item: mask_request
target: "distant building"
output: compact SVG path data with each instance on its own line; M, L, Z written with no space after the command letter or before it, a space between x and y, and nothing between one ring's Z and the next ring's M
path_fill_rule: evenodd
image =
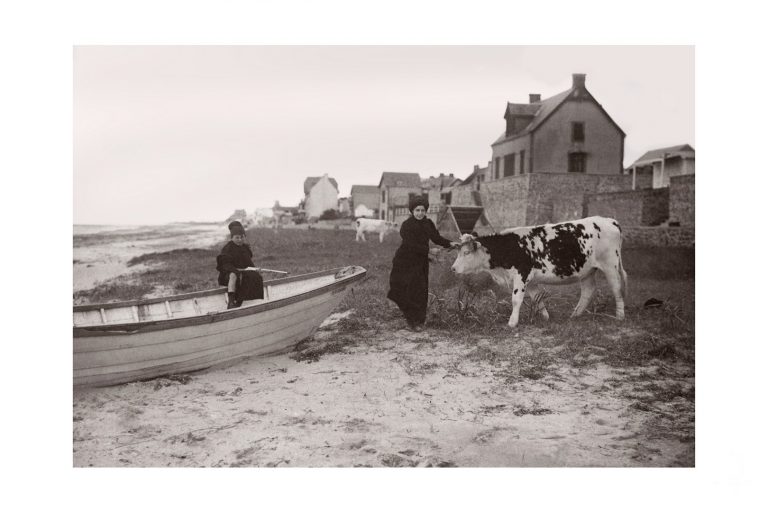
M380 206L380 190L378 186L374 185L353 185L351 188L351 206L354 210L354 217L366 217L377 218Z
M475 165L472 173L464 180L463 180L459 186L464 186L469 187L473 190L478 191L480 190L480 185L486 181L486 177L487 173L491 172L492 168L491 162L488 162L487 166L482 168L478 165Z
M303 201L303 205L304 213L307 219L318 218L328 209L338 210L338 185L335 179L329 178L327 173L320 177L307 177L304 183L304 189L305 197Z
M350 202L350 198L346 197L338 198L338 209L340 216L345 217L350 216L351 214Z
M537 173L622 174L625 134L586 88L584 74L572 74L572 88L542 101L540 94L530 94L528 104L507 103L504 115L506 122L505 132L492 144L492 170L487 177L488 182L512 176Z
M272 217L275 227L295 222L303 217L298 206L294 207L286 207L280 205L279 201L276 201L272 209Z
M247 214L245 209L236 209L233 214L228 217L224 222L227 224L234 221L239 221L244 227L248 227L249 223L249 218Z
M695 149L687 144L651 150L645 153L628 167L625 172L633 176L633 189L644 187L638 185L638 177L651 176L650 180L652 188L661 188L669 186L671 177L695 174Z
M455 177L453 173L446 174L442 173L436 177L430 176L429 178L422 180L422 185L423 193L427 193L430 206L436 208L440 205L445 204L445 198L450 196L450 191L453 186L461 184L462 180Z
M410 198L416 195L422 195L422 185L420 176L416 173L384 172L382 176L378 187L381 195L380 199L379 218L399 223L406 219L409 215L408 206Z

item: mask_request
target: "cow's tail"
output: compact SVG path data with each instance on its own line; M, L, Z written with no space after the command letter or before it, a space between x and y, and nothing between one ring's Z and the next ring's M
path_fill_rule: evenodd
M620 232L619 237L618 264L619 277L621 281L621 285L620 289L622 297L626 303L628 291L628 281L627 274L624 269L622 261L622 237L620 227L619 229Z

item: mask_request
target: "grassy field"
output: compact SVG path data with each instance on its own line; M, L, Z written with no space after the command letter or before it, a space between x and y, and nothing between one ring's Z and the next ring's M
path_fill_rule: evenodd
M612 319L614 303L602 277L598 277L599 287L586 315L577 319L568 318L579 297L579 285L547 286L550 323L533 317L528 301L524 304L518 333L523 336L528 332L551 336L556 344L565 345L566 352L575 356L589 347L605 350L610 361L616 364L637 363L655 357L694 361L694 250L687 248L624 248L623 253L624 266L629 276L629 295L626 308L627 318L623 324ZM391 260L399 242L398 235L389 235L383 244L373 241L357 244L351 231L250 229L248 233L256 266L288 271L293 275L353 264L366 267L369 277L350 294L341 306L341 310L354 309L354 314L344 321L344 330L371 328L402 322L399 312L386 297ZM507 338L510 332L506 325L511 309L507 294L493 285L488 277L457 278L448 269L456 254L445 251L430 267L430 310L427 325L432 329L449 331L458 337L481 335L492 338ZM96 302L135 299L159 290L186 292L216 287L215 259L220 247L205 249L181 249L158 253L149 253L132 259L128 265L144 264L149 267L146 271L116 278L74 295L77 301ZM653 308L642 307L649 298L661 300L663 305Z

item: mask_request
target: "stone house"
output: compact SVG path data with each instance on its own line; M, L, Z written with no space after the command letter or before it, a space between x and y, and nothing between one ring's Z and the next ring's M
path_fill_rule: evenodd
M388 221L400 223L408 217L409 213L408 206L410 197L423 194L421 178L418 173L384 172L379 182L380 197L379 218L384 219Z
M248 227L249 223L248 216L245 209L236 209L233 214L232 214L223 222L228 225L231 222L235 221L239 221L244 227Z
M338 206L337 208L340 216L347 217L351 215L350 198L348 197L343 197L338 199Z
M351 202L350 206L353 211L354 217L365 217L378 218L380 203L380 190L378 186L374 185L352 185L351 192Z
M492 163L490 160L487 166L482 168L478 165L475 165L473 171L460 185L468 187L473 190L478 191L480 190L480 185L488 179L488 175L492 170Z
M437 177L430 176L429 178L422 180L422 192L427 194L431 210L435 210L442 204L446 204L446 198L450 203L450 195L453 187L462 183L461 179L454 177L453 173L446 174L441 172Z
M488 181L497 180L507 177L535 173L621 174L623 170L624 144L625 134L586 88L584 74L572 74L572 87L543 101L540 94L530 94L528 104L508 103L504 113L506 129L497 140L492 143L492 168Z
M303 210L307 219L319 218L323 212L330 209L334 210L338 210L338 185L335 179L329 178L327 173L320 177L307 177L304 183L304 191L305 197L302 203Z
M658 188L669 187L671 177L695 174L695 149L687 144L655 149L646 152L626 169L625 173L632 175L633 181L632 188L644 188L642 184L649 182L652 188Z
M273 224L275 227L300 221L303 219L303 215L300 211L300 207L298 206L293 207L281 206L277 200L272 208L272 216Z

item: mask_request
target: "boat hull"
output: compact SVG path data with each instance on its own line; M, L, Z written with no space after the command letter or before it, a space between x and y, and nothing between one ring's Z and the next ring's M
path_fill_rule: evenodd
M364 277L365 269L313 289L271 301L258 301L254 305L184 318L158 321L74 327L73 378L74 386L104 386L154 378L165 375L199 370L249 357L273 354L286 351L302 340L312 335L325 318L340 304L351 285Z

